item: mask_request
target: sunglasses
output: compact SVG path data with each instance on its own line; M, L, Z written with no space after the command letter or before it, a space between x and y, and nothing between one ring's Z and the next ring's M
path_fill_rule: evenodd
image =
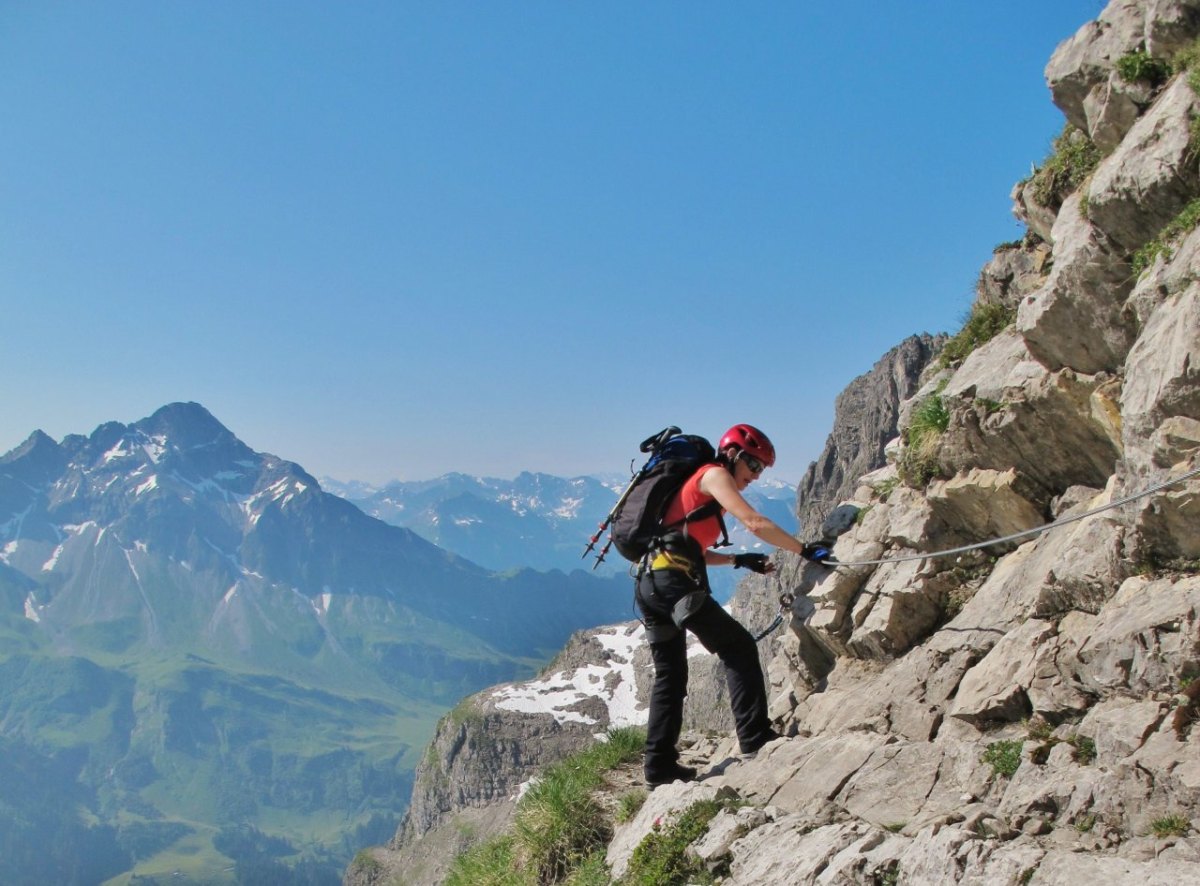
M743 462L752 473L757 475L763 473L765 466L762 461L744 452L739 455L739 460Z

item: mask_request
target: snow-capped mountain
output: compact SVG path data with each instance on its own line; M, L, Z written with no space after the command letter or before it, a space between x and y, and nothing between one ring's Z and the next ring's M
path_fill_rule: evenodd
M465 695L491 683L533 673L577 629L629 618L626 583L585 574L522 570L502 575L441 549L407 529L387 524L323 489L301 466L249 448L197 403L175 403L134 424L109 423L58 442L38 431L0 460L0 751L0 784L42 773L45 787L18 810L0 800L0 856L16 858L5 848L36 841L36 831L72 834L110 877L130 868L135 830L140 859L205 834L248 825L340 866L344 840L375 815L395 819L406 805L416 758L441 714ZM60 870L19 873L21 882L68 882ZM227 865L233 856L219 854L204 836L208 862ZM0 881L17 874L0 864ZM89 823L122 821L116 830Z
M621 493L629 477L611 476L558 477L549 474L525 472L510 480L453 473L425 481L393 481L379 490L353 481L345 483L322 477L323 487L348 499L373 516L413 531L444 548L490 568L501 570L522 567L538 569L592 569L593 558L581 558L586 544ZM781 481L764 478L748 489L745 497L760 511L789 531L795 531L795 487ZM732 550L758 550L762 544L734 520L728 520ZM736 577L727 570L713 570L714 589L719 597L728 597ZM603 574L626 573L629 565L613 551L597 571Z

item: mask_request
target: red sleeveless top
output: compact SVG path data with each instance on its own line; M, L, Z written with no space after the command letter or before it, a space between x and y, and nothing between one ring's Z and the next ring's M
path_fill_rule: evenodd
M701 478L712 469L727 470L721 464L709 464L701 467L684 483L679 492L667 507L664 516L663 523L668 526L683 520L685 515L715 500L711 497L698 489ZM688 536L699 544L702 550L706 550L722 539L721 521L716 514L680 527L680 531L685 531Z

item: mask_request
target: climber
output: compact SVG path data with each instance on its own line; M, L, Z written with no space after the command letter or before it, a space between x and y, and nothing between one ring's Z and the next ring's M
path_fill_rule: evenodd
M775 449L764 433L748 424L731 426L717 446L717 460L696 470L666 507L662 525L680 527L667 532L643 562L637 573L636 601L644 623L655 673L651 694L644 763L645 780L650 788L676 780L691 781L697 771L680 764L676 745L681 731L688 674L685 628L725 665L729 696L741 753L749 754L780 737L768 720L766 687L754 637L712 598L706 566L730 565L763 574L774 571L774 565L764 553L726 554L712 549L722 534L721 512L732 514L753 534L767 543L818 562L830 555L827 546L802 543L752 507L740 494L775 462ZM685 516L715 500L721 511L688 523Z

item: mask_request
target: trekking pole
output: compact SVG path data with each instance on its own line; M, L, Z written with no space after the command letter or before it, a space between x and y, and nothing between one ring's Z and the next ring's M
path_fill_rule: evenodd
M619 498L617 502L600 524L596 533L590 537L589 542L580 558L585 558L593 549L605 531L615 518L635 484L636 476L632 480ZM593 567L593 570L603 561L611 545L612 541L611 536L608 541L602 548Z
M641 477L646 472L655 453L671 438L681 433L681 429L671 425L659 433L648 438L640 444L639 450L652 456L632 477L613 507L599 526L598 531L591 537L580 559L585 558L594 549L597 542L619 513L623 505ZM593 571L603 562L612 544L611 534L608 540L601 549L592 567Z
M600 524L597 533L592 536L581 558L585 558L594 549L597 542L616 517L634 487L641 472L638 472L627 486L612 509ZM592 567L593 572L604 561L613 541L611 534L599 552Z

